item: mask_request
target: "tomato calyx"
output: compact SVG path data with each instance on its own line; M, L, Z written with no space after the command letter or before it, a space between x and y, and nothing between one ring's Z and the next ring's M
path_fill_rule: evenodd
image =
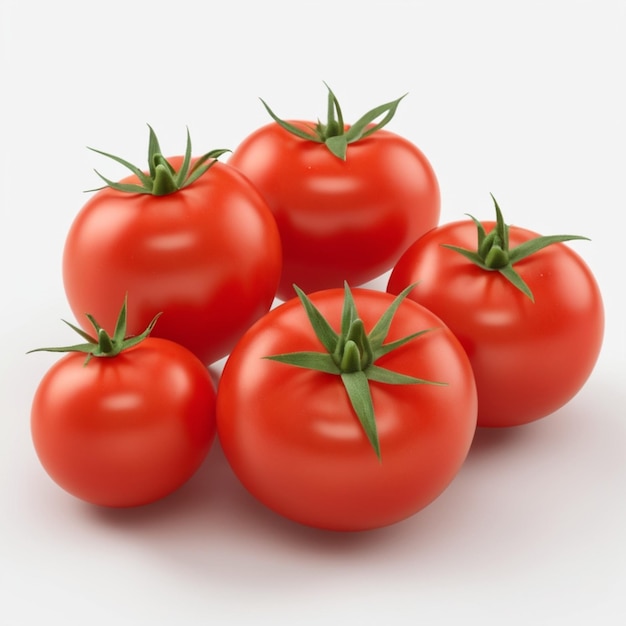
M375 365L375 361L427 332L432 329L422 330L386 344L384 342L387 336L394 316L401 303L416 285L410 285L399 294L368 334L358 313L350 288L346 281L340 333L335 331L303 291L294 284L294 288L306 312L309 321L317 337L327 352L303 351L266 356L265 358L287 364L339 376L350 400L351 404L370 443L380 462L381 452L373 404L370 389L370 382L390 384L422 384L445 385L446 383L430 381L406 375Z
M296 136L306 140L325 144L332 154L343 160L347 158L347 146L374 133L385 126L393 117L401 100L406 96L406 94L395 100L378 106L366 113L347 129L345 127L342 111L337 98L328 85L324 83L328 90L328 99L327 120L325 124L318 120L315 126L305 130L278 117L270 108L262 98L261 101L268 113L282 128ZM370 126L380 116L384 116L377 124Z
M129 162L117 156L92 148L88 149L114 160L129 169L139 180L139 184L115 182L105 177L96 170L96 174L107 184L102 187L88 191L98 191L106 187L125 193L149 194L158 196L167 195L178 191L190 185L205 173L216 161L223 154L231 151L227 149L218 149L210 151L200 157L192 164L192 148L190 134L187 128L187 135L186 148L182 163L178 172L163 155L156 135L152 127L148 124L149 132L148 163L149 168L147 173Z
M516 270L514 264L548 246L556 243L574 240L590 240L586 237L575 235L557 235L536 237L513 248L509 246L509 227L504 221L501 210L493 194L491 194L495 206L496 216L496 226L488 233L476 218L468 214L476 226L477 230L477 250L471 250L448 244L442 244L443 247L456 251L478 266L485 270L500 272L508 281L534 302L534 297L531 290Z
M27 353L42 351L53 352L86 352L85 367L93 357L115 357L123 351L135 346L148 337L161 314L160 312L154 317L146 329L139 335L127 337L127 298L126 296L117 319L113 336L100 326L91 314L85 314L94 328L96 337L90 336L87 332L65 320L61 320L84 338L86 343L60 347L37 348Z

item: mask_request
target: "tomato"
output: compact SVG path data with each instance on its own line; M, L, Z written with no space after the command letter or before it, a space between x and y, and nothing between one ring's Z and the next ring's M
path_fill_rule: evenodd
M601 348L604 324L603 306L599 287L590 269L575 251L560 241L545 247L514 263L515 271L527 286L532 297L513 284L500 271L487 271L447 245L467 249L476 247L477 227L470 219L439 225L410 246L392 271L386 288L390 294L398 293L408 285L419 282L409 297L437 314L460 340L470 358L478 390L478 426L504 427L524 424L549 415L567 403L581 388L593 369ZM538 239L538 233L512 225L508 230L511 255L516 246ZM483 221L484 232L494 232L498 222Z
M391 268L401 254L415 239L438 223L440 210L440 192L434 170L423 152L406 138L371 124L348 125L331 118L325 126L302 120L272 122L254 131L243 140L229 158L228 164L240 170L261 191L276 219L283 244L283 271L277 294L282 301L293 296L292 284L296 284L307 293L333 287L341 287L345 279L354 287L375 278ZM345 158L338 157L327 144L346 137L353 130L358 131L345 150ZM396 101L375 109L373 113L395 111ZM331 105L339 106L329 91Z
M476 391L469 360L457 339L433 313L409 300L403 300L394 315L383 348L374 346L375 363L362 370L341 366L339 375L330 361L345 362L349 343L361 344L357 339L359 327L368 331L372 347L375 334L382 343L379 320L394 299L388 293L356 288L353 296L359 316L348 330L342 311L344 291L336 288L312 293L308 299L333 329L342 326L340 337L349 336L343 356L330 357L296 297L271 310L245 333L227 360L217 389L217 433L227 460L242 484L255 498L275 512L298 523L327 530L348 531L365 530L390 525L413 515L440 495L457 474L469 451L476 424ZM362 373L368 378L373 424L355 410L367 395L367 385L351 395L343 379L347 372L358 380ZM312 350L314 364L325 371L296 366L288 359L310 358ZM402 384L406 376L422 380L423 384ZM354 355L359 362L369 351L360 347ZM385 354L385 347L397 341L401 344ZM403 343L399 340L414 333L419 335ZM388 378L395 376L401 379L390 385ZM322 330L321 336L328 340L328 332ZM336 345L344 346L343 338Z
M83 206L70 227L63 252L63 281L69 304L77 319L89 310L105 327L114 323L119 303L127 292L134 305L127 321L130 334L138 333L157 312L164 312L154 336L170 339L188 348L207 365L226 355L243 332L271 307L280 276L282 259L279 234L273 216L260 194L240 172L226 164L215 161L209 169L191 184L163 195L122 191L108 186L100 190ZM168 162L178 171L183 161L183 157L172 157ZM134 174L120 182L125 185L136 184L139 178Z
M123 348L118 354L91 358L86 364L84 354L71 349L46 372L34 395L31 412L31 428L33 443L40 462L53 481L73 496L93 504L111 507L127 507L144 505L165 497L184 484L197 470L205 458L215 437L215 389L209 370L192 352L170 340L148 337Z

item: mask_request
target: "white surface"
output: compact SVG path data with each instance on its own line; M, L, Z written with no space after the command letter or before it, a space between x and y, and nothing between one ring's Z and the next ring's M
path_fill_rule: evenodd
M347 624L614 625L626 623L626 470L624 292L625 126L626 5L620 0L465 1L257 2L36 2L1 0L1 259L2 285L0 375L0 623L10 626L52 623L100 625L233 624ZM412 519L384 530L354 535L327 534L299 527L263 509L240 488L216 446L198 475L174 496L142 510L100 511L69 497L48 479L35 457L29 434L29 404L40 378L56 357L51 354L24 355L29 348L62 342L69 337L59 319L71 316L62 289L60 262L65 233L86 197L82 191L97 185L94 166L113 178L121 169L85 149L86 144L144 163L149 122L156 130L166 153L181 152L189 125L196 154L217 147L234 148L247 133L269 120L258 99L262 97L285 118L325 116L324 80L336 91L348 122L378 104L409 92L388 128L413 140L430 157L442 185L443 220L459 219L467 212L490 219L492 191L509 221L546 234L568 232L588 235L593 241L572 243L591 266L603 290L607 316L605 344L595 372L577 397L551 417L514 431L480 432L461 474L438 500Z

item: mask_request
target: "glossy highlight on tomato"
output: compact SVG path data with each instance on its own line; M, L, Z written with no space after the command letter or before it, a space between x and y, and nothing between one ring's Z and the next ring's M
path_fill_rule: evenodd
M373 529L402 521L428 505L443 492L460 470L471 445L476 425L476 389L469 361L458 340L433 313L409 300L403 301L395 314L386 341L390 343L418 331L429 331L377 359L376 365L401 374L446 384L384 384L371 380L370 387L380 445L380 459L376 454L353 408L340 376L278 362L265 357L291 352L323 350L298 297L290 299L256 322L244 335L227 360L218 387L216 415L218 434L224 454L237 477L253 496L275 512L298 523L327 530L348 531ZM354 299L365 329L369 332L394 299L387 293L365 289L353 289ZM340 328L345 291L331 288L307 296L334 329Z

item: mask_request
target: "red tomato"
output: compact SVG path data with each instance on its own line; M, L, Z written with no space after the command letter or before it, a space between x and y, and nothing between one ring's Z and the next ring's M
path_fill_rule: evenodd
M95 194L77 215L68 233L63 256L63 280L69 304L78 319L88 310L106 327L114 324L120 302L127 292L134 305L128 321L129 334L140 332L158 312L164 312L153 335L170 339L188 348L207 365L228 353L242 333L271 307L281 271L281 253L279 233L269 208L259 193L236 169L217 161L207 172L187 187L166 195L127 193L106 187ZM179 167L183 157L168 159L175 168ZM137 182L138 178L131 174L123 183Z
M215 435L215 391L209 371L190 351L172 341L150 337L113 357L94 357L85 365L85 354L75 352L65 355L48 370L37 389L32 403L31 428L35 450L45 470L57 484L71 494L90 503L112 507L128 507L146 504L162 498L177 489L195 473L208 453Z
M392 267L402 253L415 239L438 223L440 210L440 192L435 174L425 155L407 139L384 129L348 145L345 161L332 153L326 145L295 136L275 122L253 131L235 150L227 162L247 176L266 199L277 221L283 247L283 271L277 294L283 300L293 297L292 284L296 284L307 293L331 287L341 287L345 280L354 287L375 278ZM298 120L287 122L301 129L310 129L315 123Z
M380 444L379 460L351 404L340 376L277 362L263 357L294 351L318 351L323 350L297 297L271 310L245 333L226 362L217 393L217 428L223 451L235 474L251 494L270 509L296 522L324 529L350 531L377 528L403 520L431 503L452 481L466 458L476 426L476 392L470 364L459 342L434 314L409 300L403 301L391 323L387 344L419 330L433 329L376 360L376 365L414 377L447 383L446 385L369 383ZM368 333L393 300L388 293L356 288L353 298ZM340 326L344 292L339 288L312 293L310 299L334 329Z
M520 425L546 416L563 406L578 392L592 371L600 351L603 336L604 318L600 290L590 270L578 254L562 243L550 245L515 263L514 268L531 290L535 301L515 287L499 272L482 269L457 252L443 246L452 245L467 249L476 249L477 227L470 219L441 225L427 233L410 247L392 270L387 289L390 294L398 293L408 285L418 283L409 297L437 314L461 341L471 361L478 390L478 426L498 427ZM509 232L511 250L523 242L539 237L537 233L511 225ZM486 221L482 225L487 233L495 228L496 222Z

